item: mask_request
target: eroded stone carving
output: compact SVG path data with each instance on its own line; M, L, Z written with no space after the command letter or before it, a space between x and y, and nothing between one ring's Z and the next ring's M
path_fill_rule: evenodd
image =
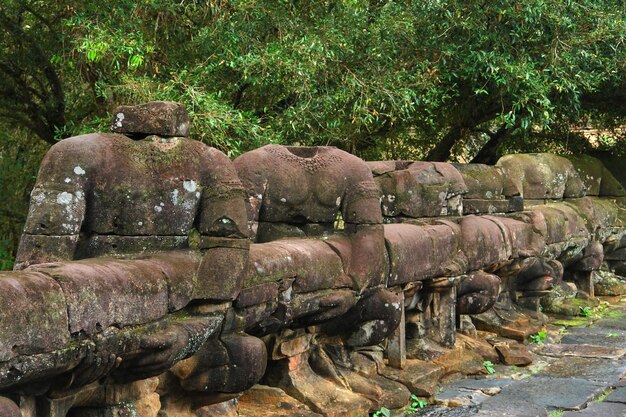
M529 357L518 344L504 341L488 349L470 337L475 327L522 341L542 319L540 307L576 314L579 306L567 302L573 295L592 296L607 274L623 274L626 256L624 189L597 160L538 154L504 156L495 166L400 161L367 163L333 147L265 146L231 161L220 152L186 138L189 121L181 105L163 102L119 108L113 114L113 130L127 135L94 134L67 139L53 147L43 163L35 189L15 272L0 272L0 325L0 415L109 416L133 414L141 417L235 415L238 404L232 399L259 382L276 388L253 388L241 401L260 401L259 396L288 399L302 415L365 415L381 407L402 407L412 393L431 396L438 378L472 361L482 370L481 357L458 346L466 346L473 344L490 359L527 365ZM239 406L240 416L256 407Z

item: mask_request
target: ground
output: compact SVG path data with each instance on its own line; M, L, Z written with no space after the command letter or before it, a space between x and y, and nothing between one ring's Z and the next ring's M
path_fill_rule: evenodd
M610 300L611 304L604 302L589 317L571 321L564 321L554 317L546 329L547 337L544 344L529 344L533 354L533 363L526 367L512 367L495 364L495 373L478 379L463 379L446 384L434 395L434 405L419 410L413 417L459 417L463 416L492 417L502 416L517 417L547 416L552 417L626 417L626 298Z

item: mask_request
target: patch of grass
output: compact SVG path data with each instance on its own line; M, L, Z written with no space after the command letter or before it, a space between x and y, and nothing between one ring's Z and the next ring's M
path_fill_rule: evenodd
M604 318L614 318L614 319L626 317L626 312L620 309L608 309L610 310L604 312L603 315Z
M548 364L546 363L537 363L539 364L534 364L528 367L528 368L530 375L534 375L538 373L544 369Z
M584 318L575 318L573 319L563 319L554 321L553 324L568 327L580 326L589 324L588 320Z
M562 410L553 410L548 413L548 417L563 417L564 413L564 411Z
M613 390L612 388L608 388L608 389L604 391L604 392L594 399L593 398L593 402L603 402L609 395Z
M617 333L607 333L605 336L608 338L614 338L623 337L623 336Z

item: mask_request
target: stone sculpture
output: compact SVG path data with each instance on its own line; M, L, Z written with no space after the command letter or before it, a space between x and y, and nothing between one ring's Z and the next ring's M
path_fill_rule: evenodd
M175 103L157 102L135 107L121 107L115 110L113 130L128 135L98 134L79 136L62 141L51 149L42 164L38 181L32 193L32 203L17 259L17 270L34 263L30 269L56 278L66 297L75 297L69 311L69 332L92 334L110 326L142 324L159 319L186 306L193 300L216 303L234 300L240 288L249 248L242 186L229 159L219 151L187 138L189 122L185 108ZM216 330L211 317L170 323L153 336L147 336L141 343L141 358L114 351L98 361L122 362L114 372L116 379L124 381L152 377L169 369L174 363L191 355L201 347L195 339L206 340ZM198 380L203 372L228 373L218 367L227 367L238 359L222 358L221 363L207 362L181 375ZM104 259L82 263L45 263L52 261L91 258L106 255L124 257L171 250L166 256L156 255L130 260ZM110 371L99 364L100 372L89 378L74 381L72 386L89 383ZM240 350L237 337L223 338L230 351ZM261 374L264 368L265 347L257 344L261 357L257 366ZM86 373L80 365L73 374ZM120 304L114 310L110 308L111 302ZM247 382L234 391L247 388Z
M332 298L321 302L334 309L336 304L343 306L335 313L345 313L347 308L357 303L356 295L360 296L359 304L368 303L367 299L373 295L386 299L394 297L381 291L364 294L368 288L376 288L384 283L386 268L382 223L379 201L379 191L366 164L352 155L333 147L288 147L276 145L268 145L238 157L234 164L247 192L251 236L258 242L268 242L291 237L322 237L328 246L321 250L338 253L343 271L352 281L345 286L354 292L345 292L346 298L339 300L336 293L328 295ZM333 313L327 308L315 314L321 317L312 317L309 313L305 324L315 324L333 318ZM371 333L371 340L357 343L374 344L384 339L395 326L386 326L386 332ZM310 250L310 243L305 239L291 244L287 251ZM339 213L344 230L339 234L333 229ZM381 312L381 317L363 319L367 322L384 319L390 312ZM318 265L310 263L306 267L317 269ZM355 310L363 310L362 305L356 305Z
M114 111L112 134L94 134L65 139L51 149L40 170L14 272L0 272L0 416L100 417L105 416L178 417L230 415L260 395L279 398L303 416L365 416L381 407L398 408L406 404L411 393L431 396L437 377L459 370L448 360L477 328L522 341L542 323L541 309L576 315L579 307L569 298L593 296L594 291L626 291L626 285L617 275L626 271L626 191L598 160L541 154L506 155L495 166L407 161L366 162L333 147L292 147L269 145L240 156L233 162L216 150L187 138L190 122L182 105L157 102L138 106L122 106ZM490 361L516 362L499 345L487 353ZM238 405L234 397L247 390Z

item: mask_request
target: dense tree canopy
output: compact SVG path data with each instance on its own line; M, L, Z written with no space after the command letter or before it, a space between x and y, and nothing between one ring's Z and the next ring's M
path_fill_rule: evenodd
M0 8L0 96L3 120L27 128L48 143L81 130L100 126L113 104L160 98L184 101L193 111L196 135L233 154L264 142L331 143L356 152L427 155L437 159L447 159L452 149L470 135L482 133L497 137L562 128L583 120L585 111L597 110L605 94L613 94L622 83L625 62L626 10L622 1L598 1L530 0L526 2L494 1L313 1L223 0L183 2L112 0L105 7L91 2L8 0ZM589 106L582 106L586 95L590 96Z
M521 150L552 150L575 153L591 146L573 128L598 124L604 128L622 127L625 114L626 6L622 0L529 0L524 2L448 0L404 1L374 0L181 0L110 0L105 4L82 1L3 0L0 11L0 164L16 164L14 149L48 143L89 130L108 130L109 111L116 105L163 99L184 102L192 114L192 135L233 156L265 143L332 144L368 158L420 158L493 162L500 152ZM624 148L623 137L604 135L600 144L617 151ZM0 190L11 188L12 184L2 184Z

